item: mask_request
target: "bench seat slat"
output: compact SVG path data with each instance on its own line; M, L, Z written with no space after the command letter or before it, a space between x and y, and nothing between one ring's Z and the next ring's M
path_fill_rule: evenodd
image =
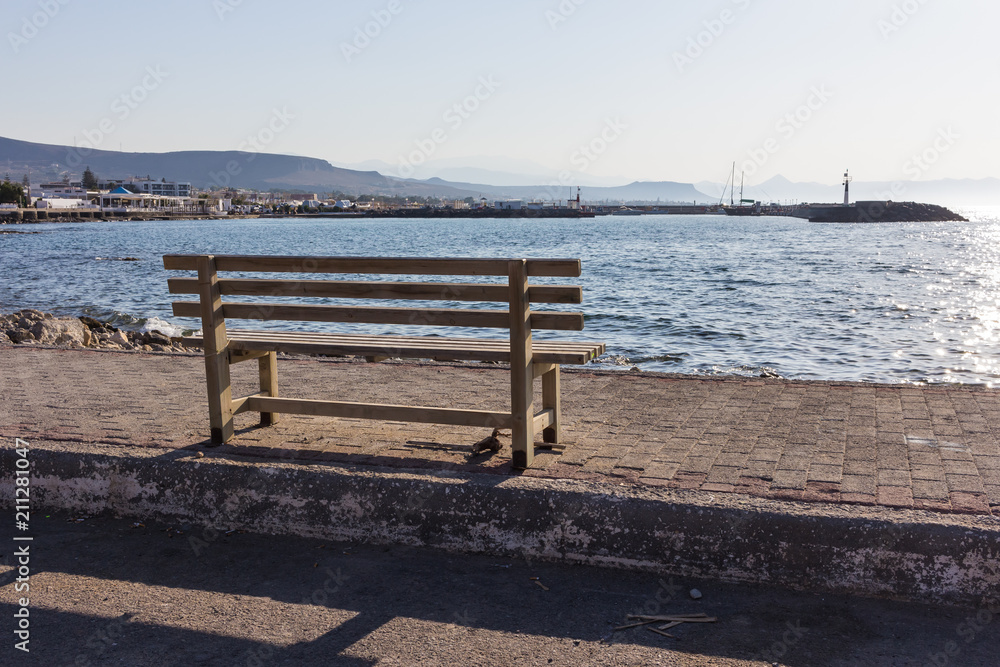
M505 340L386 336L373 336L303 332L277 332L229 330L230 349L241 351L265 350L293 354L327 354L335 356L384 356L402 358L510 362L509 342ZM571 341L539 341L534 342L534 362L541 364L566 364L583 365L604 353L604 345ZM201 347L203 339L196 337L183 339L186 346Z
M491 426L495 428L510 428L511 414L500 412L454 409L418 406L389 405L312 400L255 395L237 401L240 412L249 411L268 413L279 413L346 418L443 424L462 426Z
M462 301L507 302L509 298L509 286L500 284L383 282L379 281L360 282L307 280L244 279L219 279L220 293L225 296L251 296L380 299ZM534 285L529 288L529 298L534 303L582 304L582 288L578 286L554 286ZM167 283L171 294L199 294L199 285L196 278L170 278Z
M398 308L384 307L357 307L339 306L229 302L222 305L222 316L226 319L245 319L270 321L274 320L401 325L466 327L483 328L509 328L510 317L507 311L489 310ZM584 330L584 317L582 313L537 311L531 314L532 329L565 330ZM173 302L173 314L178 317L201 317L201 308L199 302Z
M463 258L457 259L439 258L330 257L214 255L218 271L320 273L407 275L455 275L508 276L508 260L492 258ZM580 259L528 259L527 264L528 276L567 277L577 277L581 275ZM173 254L164 256L164 267L169 270L197 270L197 259L202 255Z

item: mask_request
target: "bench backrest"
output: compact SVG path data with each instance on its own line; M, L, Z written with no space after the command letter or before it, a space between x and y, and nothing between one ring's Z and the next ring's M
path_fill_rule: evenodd
M529 277L577 277L582 272L579 259L469 259L257 256L213 255L165 255L165 269L198 271L198 278L170 278L168 282L170 294L198 294L201 300L173 302L173 312L176 317L199 317L212 328L223 327L226 319L239 319L438 326L512 329L512 340L515 332L534 329L581 330L585 327L582 312L531 312L530 303L577 304L582 302L582 287L570 285L529 285ZM240 302L222 301L231 296L321 298L506 303L505 310L337 306L320 304ZM330 280L307 278L274 279L220 278L219 272L258 272L306 274L363 274L421 276L504 276L505 283L467 283L445 282Z

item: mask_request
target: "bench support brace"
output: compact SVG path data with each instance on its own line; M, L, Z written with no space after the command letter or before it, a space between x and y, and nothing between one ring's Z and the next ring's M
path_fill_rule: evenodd
M261 394L270 397L278 397L277 367L277 353L272 351L267 353L258 360L259 368L260 390ZM260 426L271 426L277 424L279 420L278 413L272 412L260 412Z

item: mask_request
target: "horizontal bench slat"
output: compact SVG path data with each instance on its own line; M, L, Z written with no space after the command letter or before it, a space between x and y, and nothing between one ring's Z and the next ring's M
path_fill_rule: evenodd
M505 284L376 282L363 282L303 280L243 279L219 279L220 293L225 296L252 296L422 300L509 302L509 287ZM536 303L555 303L578 304L582 302L582 288L578 286L529 286L529 301ZM170 278L167 283L171 294L200 294L199 284L197 278Z
M381 345L389 345L397 347L416 346L447 349L509 349L509 340L495 339L416 337L367 335L351 334L330 334L323 332L255 332L243 330L229 330L228 337L232 340L269 340L289 342L332 343L349 343L368 346L374 348ZM556 341L534 340L533 349L553 351L560 350L582 351L602 348L601 344L570 341Z
M383 308L349 307L314 305L248 303L225 303L222 307L222 316L227 319L249 319L261 321L298 321L430 326L440 326L490 328L509 328L510 317L507 311L485 310ZM553 312L532 312L530 324L533 329L561 330L581 330L585 327L583 313ZM173 314L178 317L202 317L201 308L199 302L173 302Z
M457 275L508 276L508 259L486 258L451 259L439 258L323 257L228 255L215 255L217 271L374 274L425 275ZM528 276L576 277L581 275L580 259L527 259L527 272ZM164 267L169 270L197 270L198 258L206 255L182 254L164 255Z
M509 340L381 336L369 336L350 334L333 334L306 332L262 332L231 330L228 334L233 351L263 350L293 354L324 354L336 356L381 356L417 359L432 359L462 361L487 361L510 362ZM571 341L536 341L533 346L533 360L539 364L568 364L583 365L604 353L604 345ZM202 347L202 339L195 337L184 339L184 345L191 347Z
M413 406L373 404L296 399L255 395L233 402L240 412L249 411L269 413L299 414L317 416L443 424L462 426L491 426L495 428L510 428L513 419L509 413Z

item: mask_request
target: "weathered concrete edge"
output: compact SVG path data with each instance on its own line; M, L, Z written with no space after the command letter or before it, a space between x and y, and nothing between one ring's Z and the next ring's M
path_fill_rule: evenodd
M996 605L1000 598L1000 526L993 518L957 517L906 510L867 509L864 517L846 507L753 499L732 494L682 493L571 481L450 474L413 474L396 470L352 468L212 458L197 459L187 452L115 447L106 451L69 451L62 442L57 450L35 445L30 451L32 506L91 513L110 511L120 516L188 523L201 527L189 533L192 548L215 539L221 530L239 529L271 535L288 534L354 542L403 544L470 552L656 571L675 575L970 606ZM0 498L13 497L14 448L0 449Z

